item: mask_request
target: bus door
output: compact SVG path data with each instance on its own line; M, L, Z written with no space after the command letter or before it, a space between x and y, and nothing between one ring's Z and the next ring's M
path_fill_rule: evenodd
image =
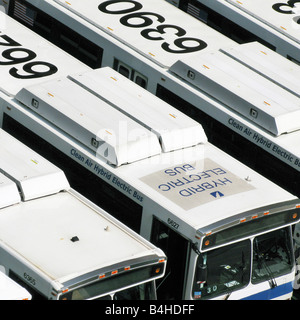
M157 297L160 301L162 299L171 300L179 300L183 299L184 283L186 278L186 274L188 266L188 258L190 251L190 243L178 233L154 217L153 221L151 237L151 242L156 246L163 250L167 257L167 265L165 277L156 281L157 289Z

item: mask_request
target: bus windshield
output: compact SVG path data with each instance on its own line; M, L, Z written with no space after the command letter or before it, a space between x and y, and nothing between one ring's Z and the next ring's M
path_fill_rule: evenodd
M74 288L74 290L70 290L59 297L60 300L77 300L96 299L98 298L103 299L126 300L147 300L156 299L155 293L153 280L164 272L164 263L159 263L117 274L112 276L105 277L101 279L97 279L93 282L79 287ZM144 285L140 283L145 282Z
M271 286L276 286L276 282L275 278L291 272L293 267L293 258L290 227L281 229L232 244L203 253L198 258L193 287L192 297L195 299L209 299L222 294L229 294L248 285L250 281L255 284L265 281L269 282Z
M96 300L154 300L156 299L155 286L153 281L149 282L129 288L107 295L101 297Z
M64 294L61 298L61 300L83 300L87 299L108 300L155 300L156 298L155 288L154 281L150 281L142 284L127 288L123 290L118 291L99 297L94 297L99 292L92 292L86 287L81 288L73 290L68 294Z

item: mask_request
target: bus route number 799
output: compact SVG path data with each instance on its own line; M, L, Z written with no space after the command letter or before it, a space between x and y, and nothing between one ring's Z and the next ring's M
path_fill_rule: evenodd
M41 61L31 61L37 57L37 54L32 50L20 47L23 46L7 35L0 35L0 47L8 47L3 50L1 55L3 59L0 60L0 66L13 66L21 63L25 63L23 66L23 70L26 74L19 73L19 71L16 67L12 67L9 71L9 74L14 77L20 79L30 79L43 77L51 75L57 72L58 68L52 64L47 62ZM42 71L37 71L37 68L42 68L46 70Z

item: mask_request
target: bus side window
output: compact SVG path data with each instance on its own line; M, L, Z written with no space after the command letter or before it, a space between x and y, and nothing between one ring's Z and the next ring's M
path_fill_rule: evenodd
M128 78L130 78L130 70L125 67L121 65L118 71L119 73Z
M132 79L132 69L126 65L119 61L117 63L116 71L117 71L124 76L129 79Z
M102 59L103 49L99 47L72 30L65 26L61 24L57 23L56 27L57 29L57 40L56 44L62 48L70 54L79 59L79 60L93 68L97 68L101 67Z
M139 73L135 71L134 76L134 77L133 81L137 84L143 88L145 88L146 90L147 84L147 78Z
M134 82L140 86L144 88L148 87L147 86L147 78L138 72L127 65L116 59L115 59L113 68L121 74Z

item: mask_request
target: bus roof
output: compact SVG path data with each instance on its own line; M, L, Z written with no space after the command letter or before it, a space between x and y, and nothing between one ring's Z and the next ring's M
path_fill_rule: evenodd
M257 0L245 0L241 1L233 0L222 0L228 3L255 18L260 22L292 40L300 44L299 21L300 8L297 2L293 5L288 3L292 1L267 0L263 1ZM276 5L281 12L276 11L272 6Z
M45 79L52 79L60 76L67 75L70 70L74 72L81 72L89 70L90 68L52 44L37 34L13 19L4 13L0 11L0 23L1 27L0 44L0 53L3 57L3 52L6 51L6 59L16 61L16 69L9 63L1 65L0 91L8 95L13 96L24 86L24 82L31 84L38 83ZM25 62L18 62L19 57L25 57ZM24 66L29 67L29 70L24 71ZM8 47L12 52L8 53ZM12 70L16 71L15 75Z
M180 60L171 67L170 71L180 76L193 85L213 96L223 103L275 135L279 135L300 129L300 87L299 66L274 52L257 42L220 48L218 51L202 53L201 57Z
M295 208L294 202L297 198L292 195L214 146L208 143L183 150L175 151L171 154L162 154L151 159L147 159L131 164L117 168L115 174L129 184L145 194L177 217L197 230L219 222L221 226L224 220L232 221L238 218L245 218L245 213L261 209L260 214L271 209L273 205L279 206L290 201Z
M141 263L146 256L154 261L158 262L158 254L164 257L162 251L156 248L151 244L116 220L72 189L68 188L65 192L51 194L28 201L22 201L18 204L2 208L0 216L0 241L7 245L19 255L38 268L48 277L57 282L64 283L87 273L106 269L124 263L129 267L128 263ZM1 136L5 135L10 139L11 153L19 157L19 146L31 153L30 159L40 159L37 153L30 149L8 134L0 130ZM7 175L13 176L14 166L3 168L3 162L0 163L1 171L5 171ZM28 166L27 158L23 157L24 167ZM0 199L5 196L0 188L1 195ZM5 156L6 161L12 159ZM15 165L23 165L22 161ZM2 141L0 141L2 153ZM45 176L41 173L41 179ZM43 184L40 180L41 189Z
M122 262L141 258L150 253L153 248L123 229L104 215L99 209L95 209L67 191L46 197L38 198L33 201L23 202L18 205L2 208L0 218L0 239L33 265L38 266L40 270L53 280L63 283L86 273ZM30 228L26 227L30 221Z
M170 106L144 89L137 86L110 68L102 68L93 71L24 88L15 96L18 100L55 125L89 148L97 155L117 166L146 158L163 152L170 151L206 142L207 138L201 125ZM35 106L31 103L35 100Z
M31 300L31 295L27 290L7 276L7 275L0 271L0 300Z
M13 204L19 203L21 200L19 192L16 184L11 180L4 175L5 174L0 173L0 191L1 195L0 202L0 208L1 208L12 205Z
M62 190L69 189L69 184L63 172L58 168L39 155L34 153L23 144L14 142L14 139L2 129L0 132L0 142L1 146L0 153L0 171L14 181L17 185L21 193L22 200L28 200L47 195L52 193L56 193Z
M209 225L217 221L250 211L249 210L297 199L285 191L218 149L207 142L206 137L199 135L198 145L191 144L184 148L175 150L171 152L162 152L157 155L128 164L117 167L106 164L105 158L96 157L81 144L74 141L71 155L80 163L93 171L96 175L100 165L117 177L131 188L135 188L138 192L144 194L178 217L196 229ZM128 99L130 90L140 101L140 107L126 109L132 119L147 120L140 112L145 101L149 101L148 93L141 87L134 85L131 81L109 68L93 70L91 74L98 75L104 81L114 83L117 89L110 89L118 95L112 98L112 104L117 102L120 97L125 96L123 106ZM35 86L23 89L17 97L21 102L39 114L40 110L31 106L32 97L36 94ZM66 138L74 136L74 132L78 131L80 124L73 123L73 128L63 123L68 123L70 114L64 116L59 125ZM151 116L158 119L162 116L161 107L152 108L150 103ZM87 86L87 93L95 97L94 88L90 89L87 80L83 77L83 84ZM102 93L106 99L110 99L103 83L103 92L97 91L98 98L103 99ZM169 106L165 115L179 113L173 107ZM49 112L46 119L53 122L56 113ZM184 126L189 123L194 127L194 120L183 122ZM88 113L88 109L81 104L81 111ZM130 85L134 86L134 91L128 89ZM112 79L127 79L123 81L116 81ZM69 156L71 150L64 150ZM87 163L94 163L93 169ZM43 100L43 96L35 98ZM79 76L74 77L79 81ZM124 133L130 135L130 131Z
M51 0L48 2L55 2L76 15L78 19L82 19L93 27L105 32L156 63L163 67L168 68L181 57L197 55L200 50L208 48L211 50L218 48L223 45L229 45L234 43L234 42L196 19L182 12L164 1L156 0L149 1L145 0L139 0L141 6L139 11L134 10L135 3L130 4L123 2L108 5L99 10L99 6L106 1L90 0L88 5L80 0L72 0L68 1L60 0ZM135 24L144 23L144 17L150 18L153 23L149 24L151 30L148 35L141 35L141 28L131 27ZM126 10L133 15L127 21L120 23L120 14L113 14L119 10L125 14ZM184 41L177 46L173 43L177 40L183 39ZM166 26L162 31L160 26ZM166 45L162 45L164 40Z

